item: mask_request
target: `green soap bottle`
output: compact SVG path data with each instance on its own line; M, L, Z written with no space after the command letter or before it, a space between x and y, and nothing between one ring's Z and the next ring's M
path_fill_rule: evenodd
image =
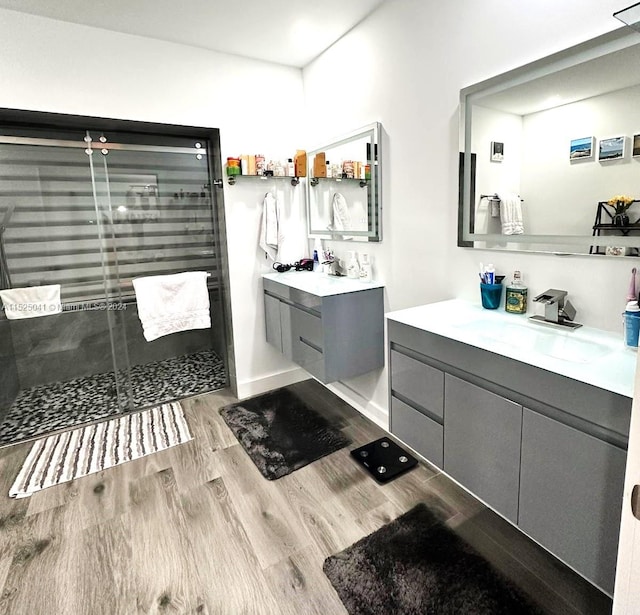
M527 310L527 294L528 290L522 281L521 272L517 270L514 273L512 282L506 287L505 306L505 311L509 313L518 314L526 314Z

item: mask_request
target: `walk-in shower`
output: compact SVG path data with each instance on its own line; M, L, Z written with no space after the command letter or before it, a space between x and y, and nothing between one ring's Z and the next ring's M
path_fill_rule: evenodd
M0 445L41 434L226 386L230 329L226 291L222 195L213 178L220 170L219 137L217 130L4 111L0 116L0 289L61 285L62 313L23 319L8 319L4 310L0 315ZM212 327L175 333L147 343L143 336L131 279L187 271L207 271Z

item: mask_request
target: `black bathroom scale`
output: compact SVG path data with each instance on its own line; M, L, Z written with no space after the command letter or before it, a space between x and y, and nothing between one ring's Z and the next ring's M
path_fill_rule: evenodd
M416 458L388 438L384 437L351 451L353 458L361 465L380 483L386 483L416 466L418 462Z

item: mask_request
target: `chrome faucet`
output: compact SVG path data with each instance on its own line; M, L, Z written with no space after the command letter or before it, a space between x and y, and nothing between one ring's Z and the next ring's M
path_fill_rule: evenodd
M542 302L545 306L545 313L544 317L538 315L530 317L530 319L541 324L545 324L562 328L574 329L583 325L573 322L577 311L567 298L567 291L555 289L548 289L548 290L533 298L533 302Z

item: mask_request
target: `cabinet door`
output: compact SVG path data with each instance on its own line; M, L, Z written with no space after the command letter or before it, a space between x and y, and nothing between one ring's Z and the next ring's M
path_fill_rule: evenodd
M518 517L518 501L522 406L446 373L445 378L444 444L444 470L493 508L515 523Z
M623 492L626 452L621 449L526 408L523 419L520 504L518 525L524 531L609 594L613 592L617 549Z
M266 336L267 342L276 347L281 352L283 351L281 327L280 302L278 299L267 294L264 294L265 318Z

